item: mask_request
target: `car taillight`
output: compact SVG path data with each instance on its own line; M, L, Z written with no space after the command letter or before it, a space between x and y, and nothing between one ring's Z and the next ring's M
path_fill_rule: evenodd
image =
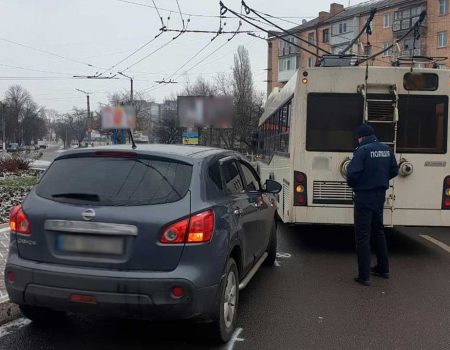
M294 174L294 206L307 206L307 179L305 174L304 173L295 171Z
M210 242L214 229L214 213L212 209L190 216L189 218L181 220L167 227L160 237L160 243L167 244L198 243Z
M163 243L168 244L172 244L185 243L185 240L187 231L189 224L189 219L184 219L168 227L163 233L160 238L160 242Z
M445 209L450 210L450 176L447 176L444 181L443 192L442 205L442 209Z
M11 232L13 232L21 234L30 234L31 232L31 228L30 223L28 219L25 214L21 205L18 205L12 209L10 213L9 226Z
M198 243L207 242L211 239L214 229L214 214L213 210L209 210L192 216L191 217L187 239L187 243Z

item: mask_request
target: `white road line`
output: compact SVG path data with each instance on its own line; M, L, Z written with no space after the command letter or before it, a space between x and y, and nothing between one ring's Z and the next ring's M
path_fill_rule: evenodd
M243 338L239 338L239 336L243 330L242 328L237 328L233 334L229 342L219 349L228 350L233 350L236 342L243 342L244 340Z
M12 333L26 326L32 322L29 319L25 318L20 318L15 320L0 327L0 338L2 338L7 335Z
M0 233L9 232L9 227L4 227L6 228L0 228Z
M450 253L450 246L428 235L421 235L419 236L426 240L436 245L447 252Z

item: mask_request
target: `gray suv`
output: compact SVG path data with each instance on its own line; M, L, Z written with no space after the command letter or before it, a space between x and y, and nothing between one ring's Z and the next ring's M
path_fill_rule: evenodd
M21 205L12 209L10 218L11 238L9 255L5 271L6 286L11 301L19 305L24 315L34 321L46 324L51 320L57 320L67 312L98 313L151 320L192 319L204 322L216 340L227 342L235 329L240 290L246 286L263 262L273 265L276 255L276 195L282 188L277 182L269 180L262 187L258 175L250 164L237 153L213 148L167 145L143 145L134 150L125 146L81 149L62 154L52 164Z

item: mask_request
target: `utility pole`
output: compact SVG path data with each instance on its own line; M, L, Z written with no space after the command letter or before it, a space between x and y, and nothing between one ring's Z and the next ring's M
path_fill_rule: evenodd
M119 72L118 73L118 74L126 78L130 79L130 85L131 83L130 92L130 101L132 107L133 105L134 100L133 91L133 78L124 74L125 73Z
M6 128L5 103L4 105L1 101L0 103L0 109L2 117L2 149L5 154L6 152Z
M90 146L91 142L92 124L92 119L90 111L90 92L87 92L79 89L75 89L78 91L85 94L87 98L87 105L88 123L88 143Z
M121 72L116 72L120 75L130 80L130 104L132 108L133 112L133 114L135 113L134 106L134 101L133 82L133 78ZM122 142L125 143L124 136L124 132L122 129ZM132 135L132 131L130 128L130 135ZM137 116L133 116L136 118L137 118ZM131 142L131 138L130 136L130 140Z

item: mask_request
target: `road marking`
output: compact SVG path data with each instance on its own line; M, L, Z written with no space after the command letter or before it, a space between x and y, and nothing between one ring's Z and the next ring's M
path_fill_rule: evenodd
M291 256L291 254L282 252L277 252L276 255L277 258L290 258Z
M278 260L275 260L274 262L274 266L279 267L281 266Z
M219 349L228 350L233 350L236 343L237 342L243 342L244 340L244 339L239 337L239 336L243 330L242 328L237 328L233 334L229 342Z
M32 322L29 319L25 318L20 318L16 320L15 320L0 327L0 338L2 338L7 335L12 333L26 326Z
M428 235L421 235L419 236L426 240L436 245L447 252L450 253L450 246Z
M10 228L9 230L9 227L5 227L7 228L2 228L0 229L0 233L9 232Z

